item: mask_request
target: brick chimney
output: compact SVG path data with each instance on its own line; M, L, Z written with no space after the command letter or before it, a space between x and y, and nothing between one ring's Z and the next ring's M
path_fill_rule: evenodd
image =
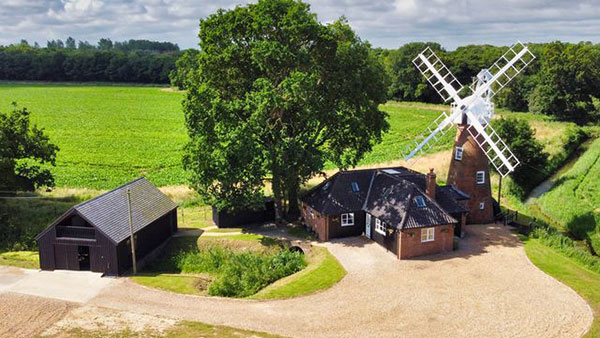
M426 194L433 200L435 200L436 196L436 175L433 168L430 168L430 172L426 175Z

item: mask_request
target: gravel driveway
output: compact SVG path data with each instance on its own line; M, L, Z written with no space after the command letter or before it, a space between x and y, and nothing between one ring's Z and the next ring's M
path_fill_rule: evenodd
M588 329L593 318L590 308L575 292L537 269L527 258L520 242L506 227L489 225L467 227L468 238L461 242L461 249L457 252L411 260L397 261L394 256L375 243L362 238L351 238L324 244L340 261L348 271L347 276L338 284L326 291L312 295L288 300L254 301L201 297L176 294L146 288L124 279L103 291L88 304L133 312L206 322L291 336L311 337L368 336L455 337L579 337Z

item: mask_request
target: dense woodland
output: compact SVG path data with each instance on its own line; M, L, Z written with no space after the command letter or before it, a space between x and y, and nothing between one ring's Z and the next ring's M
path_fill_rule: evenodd
M109 39L101 39L96 46L82 40L77 43L74 38L68 38L65 42L58 40L47 41L47 47L43 48L36 44L31 45L26 41L11 46L0 46L0 80L17 81L70 81L85 82L90 81L132 83L148 83L165 84L169 82L169 74L174 68L176 59L181 55L178 45L167 42L159 42L144 40L132 40L121 42L113 42Z

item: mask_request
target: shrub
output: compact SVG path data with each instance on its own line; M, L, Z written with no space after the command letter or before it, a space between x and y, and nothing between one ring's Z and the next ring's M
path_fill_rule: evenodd
M284 250L262 252L246 251L239 252L226 248L215 246L211 246L198 250L183 250L172 256L162 267L173 268L184 273L209 273L217 276L209 288L209 294L215 296L238 297L246 297L252 295L273 282L303 269L307 265L301 253Z

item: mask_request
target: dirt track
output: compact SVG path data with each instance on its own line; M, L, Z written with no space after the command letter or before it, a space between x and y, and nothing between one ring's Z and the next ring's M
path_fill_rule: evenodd
M10 337L15 338L36 336L62 318L73 309L78 306L73 303L64 301L12 293L2 293L0 296L0 337Z
M423 337L579 337L588 329L593 318L590 308L575 292L538 270L527 258L521 244L515 236L502 226L470 226L467 240L461 241L461 248L458 252L412 260L399 261L376 244L361 238L352 238L325 244L349 272L339 284L324 292L295 299L271 301L251 301L187 296L149 289L128 281L123 281L107 289L91 301L92 305L181 319L194 320L292 336L398 336Z

